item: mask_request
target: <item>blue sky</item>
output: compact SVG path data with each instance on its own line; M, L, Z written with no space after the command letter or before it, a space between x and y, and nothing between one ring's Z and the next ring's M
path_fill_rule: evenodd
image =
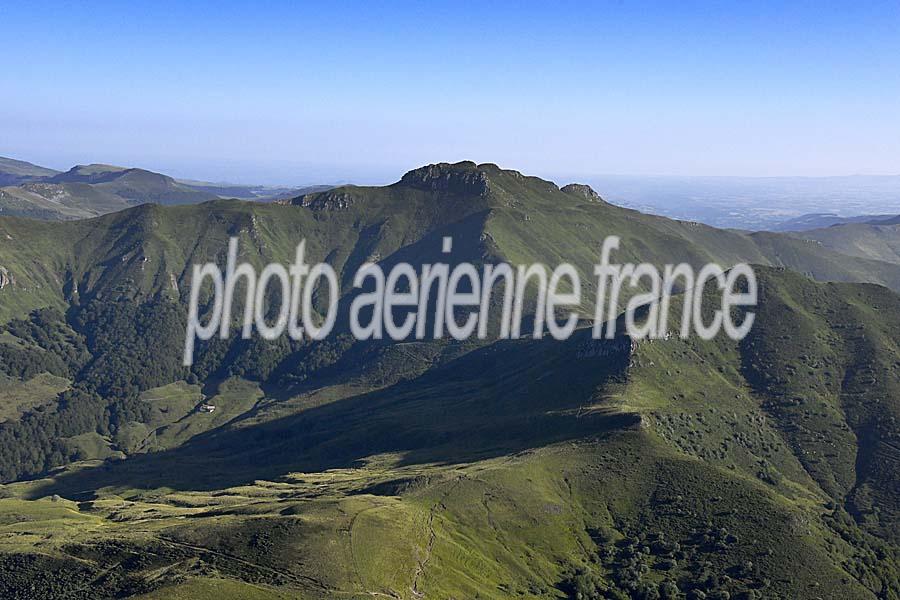
M179 175L218 180L283 183L349 180L380 183L397 179L404 170L430 162L467 159L492 162L542 176L620 174L737 175L900 174L900 3L766 3L591 3L385 3L251 3L48 3L0 2L4 61L0 74L0 153L60 168L87 161L139 165Z

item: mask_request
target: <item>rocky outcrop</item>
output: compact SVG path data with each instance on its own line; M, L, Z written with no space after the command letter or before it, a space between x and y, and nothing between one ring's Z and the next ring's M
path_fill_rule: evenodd
M591 202L603 202L603 198L588 185L572 183L561 188L561 191L565 193L583 198Z
M354 204L356 199L345 190L336 190L323 192L306 194L287 203L297 205L319 211L328 210L326 211L345 210Z
M0 266L0 290L5 289L3 288L14 286L16 282L14 277L10 273L6 267Z
M456 195L477 196L487 195L489 181L486 171L480 168L473 162L466 161L454 164L444 163L434 164L416 169L405 174L398 184L419 189L451 193Z

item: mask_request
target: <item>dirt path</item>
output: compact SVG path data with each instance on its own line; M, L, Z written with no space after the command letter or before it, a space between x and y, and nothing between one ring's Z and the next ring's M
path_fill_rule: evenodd
M413 583L411 590L415 598L424 598L425 594L419 590L419 582L431 557L434 544L436 540L436 534L434 528L434 518L439 510L445 510L444 500L452 494L462 481L463 477L459 476L449 490L441 496L440 500L433 504L429 512L428 523L429 538L426 546L425 555L423 559L417 562Z

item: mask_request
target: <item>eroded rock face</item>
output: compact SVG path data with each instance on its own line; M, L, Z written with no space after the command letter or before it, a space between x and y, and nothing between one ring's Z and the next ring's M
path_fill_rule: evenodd
M589 185L572 183L561 188L562 192L581 197L592 202L603 202L603 200L599 194L592 189Z
M15 285L15 279L9 272L7 268L0 266L0 290L1 290L9 286Z
M415 188L453 193L460 195L485 195L488 190L488 178L486 172L471 162L464 162L455 164L441 163L426 166L406 173L401 180L400 184Z
M351 194L344 191L327 191L325 192L315 193L302 196L299 201L299 205L316 210L344 210L355 204L355 199Z

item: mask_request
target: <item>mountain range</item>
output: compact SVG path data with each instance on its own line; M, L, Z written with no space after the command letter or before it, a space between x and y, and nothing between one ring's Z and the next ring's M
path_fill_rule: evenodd
M65 172L56 171L21 161L0 157L0 215L21 216L46 220L68 220L92 217L147 203L167 205L199 203L223 197L265 201L328 188L328 186L300 189L258 186L245 186L181 180L143 169L100 164L78 165Z
M788 598L895 599L900 597L900 266L888 225L847 225L799 234L747 233L659 217L615 206L583 184L562 186L493 165L465 162L424 166L383 187L342 186L267 203L217 199L173 205L141 205L91 219L59 222L0 216L0 418L0 593L10 598L699 598ZM589 320L569 340L355 341L346 325L354 272L363 263L495 262L573 264L588 283L604 237L622 238L616 262L754 264L760 286L756 323L746 339L591 340ZM232 236L240 238L241 258L257 266L291 262L302 238L311 261L326 260L338 272L342 293L337 331L322 341L215 339L200 345L193 367L180 364L192 264L223 263ZM118 198L148 176L92 166L49 176L44 185L88 185ZM453 254L442 254L443 237L453 236ZM584 315L597 290L586 285Z

